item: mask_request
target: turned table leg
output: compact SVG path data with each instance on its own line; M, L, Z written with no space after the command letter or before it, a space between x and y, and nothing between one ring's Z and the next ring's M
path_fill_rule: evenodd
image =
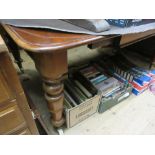
M68 71L67 56L67 51L55 51L57 52L45 53L33 53L33 57L36 67L40 74L42 78L43 82L43 89L45 93L45 98L48 104L48 106L49 110L52 115L51 120L54 127L59 127L63 125L65 120L64 121L63 114L63 103L64 97L63 88L64 90L63 82L64 76L67 72Z

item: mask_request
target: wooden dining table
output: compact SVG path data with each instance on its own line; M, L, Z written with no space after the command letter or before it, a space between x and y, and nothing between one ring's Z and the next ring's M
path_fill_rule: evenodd
M23 49L30 55L34 62L37 70L39 72L43 82L42 83L45 96L48 106L48 108L51 114L51 122L54 127L60 127L64 124L65 120L63 116L64 87L63 82L65 77L67 77L68 69L67 50L76 47L83 45L87 45L90 47L97 47L98 45L103 47L106 46L110 46L114 48L122 48L129 45L147 38L151 37L155 35L155 29L144 32L131 34L121 35L100 36L96 36L84 34L79 34L55 31L44 29L24 28L16 27L8 25L1 24L0 28L0 32L10 52L15 53L17 58L17 62L22 69L22 61L20 57L20 50L18 49Z

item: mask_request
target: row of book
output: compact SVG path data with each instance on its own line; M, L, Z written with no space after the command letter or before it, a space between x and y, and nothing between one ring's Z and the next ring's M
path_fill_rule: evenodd
M116 54L118 55L107 57L103 57L99 62L105 69L115 77L119 78L123 81L131 84L133 88L132 91L133 94L138 95L145 91L147 89L148 89L150 83L155 75L155 70L147 70L143 68L139 67L136 66L129 61L123 56L120 54Z

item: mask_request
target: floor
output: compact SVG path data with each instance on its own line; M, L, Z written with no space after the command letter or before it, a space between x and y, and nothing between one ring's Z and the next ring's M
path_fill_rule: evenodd
M64 134L68 135L87 134L141 134L155 134L155 95L148 91L145 92L137 97L133 95L129 98L102 114L97 113L92 116L86 120L75 126L71 128L64 131ZM89 50L86 46L82 46L82 47L69 50L68 55L68 60L70 65L73 65L82 61L86 61L95 57L99 56L105 52L108 52L109 49L103 51L102 53L100 49L98 50ZM24 63L23 64L25 69L35 69L34 65L31 59L23 52L22 53L22 58L24 59Z

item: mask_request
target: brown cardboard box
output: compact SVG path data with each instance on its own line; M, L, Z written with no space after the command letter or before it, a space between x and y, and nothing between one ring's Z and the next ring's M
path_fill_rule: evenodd
M98 111L98 106L100 98L100 95L95 95L95 96L89 99L77 106L69 109L67 108L65 108L66 121L67 127L68 128L70 128L74 126L80 122L84 120Z

